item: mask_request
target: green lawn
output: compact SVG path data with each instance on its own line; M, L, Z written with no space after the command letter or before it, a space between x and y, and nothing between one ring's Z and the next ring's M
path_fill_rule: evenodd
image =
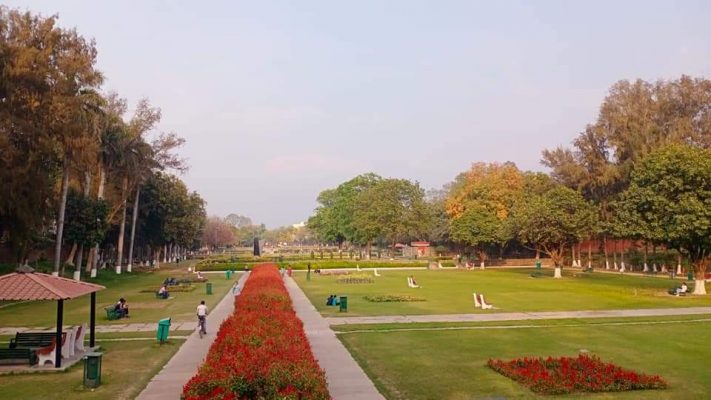
M435 399L452 400L475 399L581 398L598 399L705 399L711 391L711 371L708 367L711 351L708 341L711 322L707 321L655 324L635 324L619 325L599 323L595 325L568 320L555 322L559 326L545 326L551 321L531 321L534 327L529 328L497 326L491 329L403 331L343 333L338 336L382 392L389 399ZM537 396L523 387L485 367L488 359L497 358L506 360L526 356L575 356L582 348L608 361L644 373L661 375L670 386L665 390L567 396ZM411 324L401 325L402 328L412 328ZM640 320L627 318L627 323ZM383 329L376 325L367 329ZM427 324L431 328L436 328L436 324ZM560 324L577 325L582 326L560 326Z
M133 399L172 356L185 341L173 339L160 346L154 341L98 341L103 353L102 368L102 385L93 391L84 388L82 383L83 375L83 364L79 363L63 373L9 375L0 377L0 397L8 399L39 400L62 399Z
M294 277L316 308L325 316L343 316L347 314L338 312L338 307L326 307L325 300L331 294L348 296L348 316L397 315L497 312L589 310L707 306L711 306L711 296L696 296L676 297L666 294L667 289L681 283L665 278L599 273L583 273L579 270L564 270L564 279L552 279L552 270L544 269L545 277L531 278L532 269L491 269L481 271L450 270L438 271L425 270L405 271L379 270L381 277L375 277L375 283L352 284L336 283L337 277L312 274L312 279L307 282L305 273L295 273ZM367 295L407 295L422 298L427 301L374 303L362 299ZM473 307L472 292L484 293L488 302L496 306L494 310L482 311ZM407 288L407 275L414 275L421 288L417 289ZM372 276L372 272L360 272L366 275Z
M112 271L102 270L96 280L86 280L106 286L105 290L97 292L97 324L157 322L161 318L171 317L175 321L190 321L194 319L195 309L200 300L206 300L208 307L213 308L232 286L235 279L239 278L239 274L233 275L231 280L227 280L224 274L205 274L213 286L213 295L206 295L205 283L196 283L193 292L171 292L171 298L166 300L156 299L154 292L141 292L146 290L157 291L166 277L182 278L188 276L187 267L179 269L162 268L153 272L136 272L117 275ZM56 325L56 302L49 301L3 304L0 310L0 326L50 327ZM68 325L89 322L89 295L64 302L64 323ZM115 304L121 296L129 303L130 318L111 321L106 320L105 307Z

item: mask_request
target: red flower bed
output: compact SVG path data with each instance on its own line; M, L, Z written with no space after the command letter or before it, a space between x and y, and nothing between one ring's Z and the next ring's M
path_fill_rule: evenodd
M562 394L576 392L606 392L666 388L666 382L658 376L639 374L633 371L623 369L610 363L604 363L597 357L580 354L577 358L567 357L555 358L525 358L508 361L494 360L488 360L488 366L494 370L526 386L534 392L544 394Z
M186 400L221 399L330 399L324 373L315 360L303 330L303 326L293 310L290 298L275 265L262 265L254 268L235 304L235 313L222 323L205 361L198 372L184 387L182 397Z

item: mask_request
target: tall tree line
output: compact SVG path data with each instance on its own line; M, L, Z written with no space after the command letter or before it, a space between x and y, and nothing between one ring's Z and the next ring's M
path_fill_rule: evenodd
M155 134L162 113L146 99L139 101L132 115L127 116L127 102L114 93L104 94L100 90L104 77L96 67L97 52L93 41L85 39L74 30L58 27L56 16L43 17L0 6L0 163L0 176L4 194L0 198L0 232L2 245L10 247L15 262L25 262L32 250L54 243L53 269L55 274L61 273L65 265L75 265L77 275L86 259L86 271L94 270L105 261L112 260L120 273L126 260L130 272L137 240L141 247L150 246L152 259L177 257L179 252L194 245L205 219L204 202L196 193L189 193L181 181L161 171L183 171L187 166L173 151L184 142L174 134Z

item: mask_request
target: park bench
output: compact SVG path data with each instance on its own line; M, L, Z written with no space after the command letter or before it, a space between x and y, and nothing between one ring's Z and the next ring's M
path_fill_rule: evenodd
M34 351L29 348L0 348L0 364L22 364L27 362L31 365L35 364L36 360L36 356Z
M108 321L109 320L113 320L120 319L121 315L120 314L115 308L115 306L110 306L104 308L106 312Z
M54 338L56 337L56 333L52 332L17 332L15 338L11 339L9 346L10 349L23 348L37 348L49 346Z

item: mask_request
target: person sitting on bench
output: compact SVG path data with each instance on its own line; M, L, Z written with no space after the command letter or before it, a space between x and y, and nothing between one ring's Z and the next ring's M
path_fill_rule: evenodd
M120 298L116 305L114 306L114 310L118 313L119 317L119 318L130 317L128 316L129 310L126 301L124 298Z
M333 305L334 297L335 296L331 295L327 298L326 304L327 306L331 306Z
M159 297L163 299L167 299L169 297L169 293L167 289L166 285L162 285L158 292Z
M197 274L197 278L195 278L199 281L201 281L206 280L204 276L203 276L201 271L198 271Z
M684 282L682 282L681 286L678 288L676 288L676 296L678 296L681 294L686 294L688 291L688 287L686 283Z

